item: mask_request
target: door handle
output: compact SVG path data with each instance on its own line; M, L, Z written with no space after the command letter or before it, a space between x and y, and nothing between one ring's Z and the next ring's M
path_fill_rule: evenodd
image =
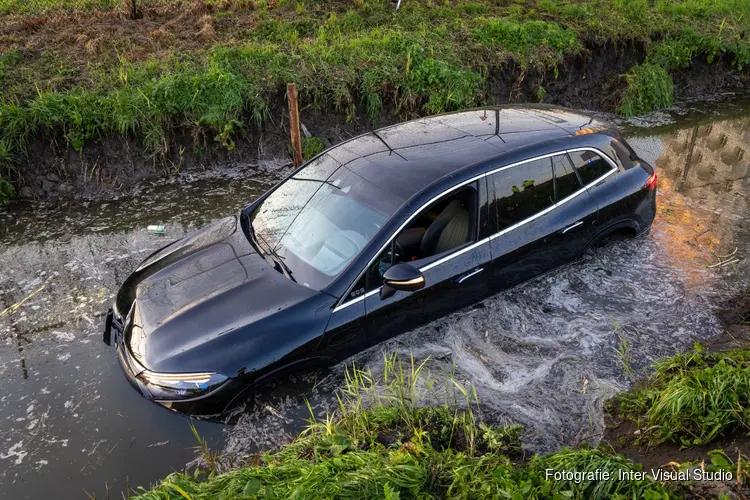
M573 229L583 224L584 222L581 220L567 227L561 231L561 234L564 234Z
M471 277L476 275L483 271L483 268L479 268L461 277L458 281L459 284Z

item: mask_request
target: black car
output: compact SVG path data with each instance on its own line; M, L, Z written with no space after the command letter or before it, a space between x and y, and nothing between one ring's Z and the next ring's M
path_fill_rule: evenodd
M223 409L261 381L310 366L333 364L367 347L491 295L575 259L583 250L614 232L645 233L655 217L656 175L652 167L639 158L610 123L566 109L532 106L477 109L419 119L364 134L322 152L234 217L224 218L161 249L149 257L122 284L108 318L104 336L107 343L114 339L119 360L129 380L143 395L170 408L201 413Z

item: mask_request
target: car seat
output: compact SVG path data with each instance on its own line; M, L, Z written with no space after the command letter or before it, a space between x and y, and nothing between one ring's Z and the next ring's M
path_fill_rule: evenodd
M448 204L427 229L422 239L420 246L420 254L422 258L441 253L456 247L468 241L470 236L470 218L468 210L461 206L460 200L454 200Z

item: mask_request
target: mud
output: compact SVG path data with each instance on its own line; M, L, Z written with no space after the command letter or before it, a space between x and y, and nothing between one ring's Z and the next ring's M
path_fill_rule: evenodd
M378 372L384 352L398 351L400 359L428 360L433 379L450 373L467 386L476 387L481 417L492 423L523 423L526 427L526 451L550 451L560 446L599 441L606 428L602 408L606 400L649 372L651 361L690 347L694 340L706 340L725 330L721 308L746 289L750 251L750 157L746 152L750 130L750 104L744 101L688 106L620 125L632 144L659 172L658 216L651 234L642 240L616 240L587 254L582 260L491 298L478 305L422 327L349 360ZM0 498L84 497L84 490L101 498L108 486L116 497L130 485L147 485L194 459L196 442L185 419L141 398L124 380L112 351L101 342L104 314L117 287L143 256L187 231L235 211L261 193L286 171L283 161L236 164L216 170L186 170L169 179L148 180L99 200L49 200L14 204L0 212L0 311L19 305L0 317L0 374L5 382L0 397ZM230 464L277 446L303 429L309 416L306 398L317 416L337 406L335 392L344 381L344 365L325 371L302 374L263 390L232 427L198 421L198 429ZM424 404L441 404L448 399L444 391L425 391ZM628 346L632 373L624 367L618 350L624 338ZM167 236L147 232L149 224L166 224Z

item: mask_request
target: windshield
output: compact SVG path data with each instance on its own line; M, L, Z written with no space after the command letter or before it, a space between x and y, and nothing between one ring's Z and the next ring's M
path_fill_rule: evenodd
M372 184L337 162L327 155L323 155L280 185L258 206L251 218L252 228L258 240L291 278L303 285L320 290L332 282L359 253L403 202Z

